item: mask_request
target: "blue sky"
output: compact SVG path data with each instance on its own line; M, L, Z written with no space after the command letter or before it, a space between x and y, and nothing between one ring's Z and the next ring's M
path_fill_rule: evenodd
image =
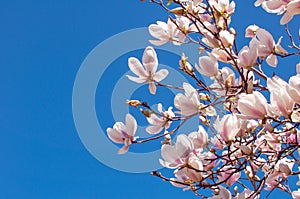
M89 198L131 198L177 198L186 197L195 198L191 192L185 192L159 180L148 173L138 174L126 173L115 170L102 164L89 153L81 142L74 124L72 112L72 92L76 75L83 61L92 50L100 43L114 35L127 30L142 27L146 27L157 20L166 20L167 16L161 9L154 5L136 0L128 1L102 1L96 0L82 1L74 0L32 1L13 0L0 2L0 47L1 51L0 60L0 89L2 93L0 100L0 129L1 133L0 156L0 198L70 198L74 199ZM141 49L121 56L106 70L97 88L96 99L97 117L102 118L99 122L103 130L115 123L109 104L113 85L128 69L126 63L129 56L135 56L141 58ZM242 31L239 37L240 47L247 44L249 40L243 40L244 30L249 24L255 23L273 33L276 41L279 37L279 33L284 28L278 25L279 16L267 14L260 8L254 9L253 2L237 3L238 15L232 19L237 31ZM286 77L295 73L295 65L299 59L292 58L280 63L276 71ZM161 51L160 58L164 64L177 67L177 60L169 60L171 56ZM137 90L133 96L142 97L146 91L146 86ZM151 151L150 147L158 147L158 143L148 145L143 149L132 149L138 151ZM120 46L112 46L109 50L113 53ZM157 99L167 99L161 91ZM296 18L292 21L291 26L296 26ZM155 98L149 98L154 103ZM125 106L124 102L119 103Z

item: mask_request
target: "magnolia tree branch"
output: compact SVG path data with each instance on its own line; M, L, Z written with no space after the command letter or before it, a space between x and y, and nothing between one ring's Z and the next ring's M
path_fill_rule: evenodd
M181 92L171 99L175 106L163 108L160 103L155 111L145 100L128 100L126 104L140 109L142 116L146 117L149 125L145 130L152 136L146 139L140 139L135 136L137 124L136 119L130 114L126 114L126 124L119 122L112 128L107 128L108 137L113 141L124 146L118 151L121 154L126 153L131 145L160 140L162 145L160 163L165 167L173 170L174 176L168 178L157 171L151 173L177 187L190 190L198 196L204 198L216 199L221 198L229 199L233 198L237 199L271 197L273 191L278 190L290 194L292 198L300 198L300 189L296 190L289 181L290 177L300 174L299 150L300 134L300 62L296 66L296 74L287 81L275 75L269 78L261 68L270 67L276 67L282 59L286 59L300 55L300 48L297 44L287 24L298 17L300 1L296 0L287 1L279 0L259 0L255 2L255 6L262 6L267 12L283 14L279 24L285 25L285 30L291 43L288 47L281 46L281 36L276 43L269 30L250 24L245 31L245 37L250 39L249 44L239 49L235 30L230 23L235 14L235 3L224 0L149 0L153 3L158 5L168 13L167 22L160 21L149 26L149 32L155 38L149 42L157 46L170 42L178 46L190 43L198 45L199 59L197 64L191 64L184 52L179 62L179 70L192 79L192 83L183 82L182 87L166 84L160 82L169 74L166 69L157 70L158 58L154 48L150 46L145 49L142 59L142 63L136 58L128 58L128 65L130 69L136 76L128 75L129 80L139 83L149 84L149 92L155 96L157 88L163 87ZM181 130L188 120L198 117L199 125L194 131L185 136ZM209 85L205 84L199 76L209 77L213 83ZM282 10L274 8L280 2ZM211 191L202 193L204 189Z

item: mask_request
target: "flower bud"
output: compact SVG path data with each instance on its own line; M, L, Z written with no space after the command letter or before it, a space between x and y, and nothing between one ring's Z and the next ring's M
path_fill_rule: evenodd
M127 104L130 106L132 106L136 108L140 105L143 104L138 100L127 100L126 103Z

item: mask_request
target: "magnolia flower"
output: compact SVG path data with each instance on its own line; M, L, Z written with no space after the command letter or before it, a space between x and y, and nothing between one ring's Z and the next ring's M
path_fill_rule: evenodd
M265 29L259 28L256 33L256 37L254 37L252 42L254 42L257 46L258 52L258 56L263 58L266 57L267 57L266 61L270 66L275 67L277 66L278 62L277 58L275 54L276 53L287 54L287 51L281 47L280 42L281 44L282 37L280 38L276 44L275 43L275 42L272 35L267 31Z
M207 106L201 103L200 102L200 98L196 89L192 87L189 83L185 83L184 81L183 86L183 88L185 92L185 94L184 95L180 93L176 95L174 99L174 103L175 107L181 111L180 113L183 115L190 116L198 113L201 111L205 113L210 116L212 116L216 115L216 113L215 109L211 106Z
M168 111L162 111L162 105L160 104L158 104L158 110L163 116L164 117L159 117L155 114L151 114L150 117L147 117L148 122L153 126L151 126L147 127L146 130L149 134L156 134L162 131L164 127L166 129L168 129L170 127L171 121L168 120L168 118L172 118L176 116L175 115L172 110L172 107L169 107Z
M158 61L157 56L155 51L152 47L148 46L145 50L143 54L142 60L143 66L137 58L131 57L128 60L128 65L131 71L139 77L134 77L129 75L125 75L131 80L137 83L142 83L146 82L149 83L149 89L151 94L155 94L156 93L156 89L155 82L159 82L163 80L168 74L168 70L164 69L162 69L157 72L156 72L158 65Z
M219 190L219 191L218 195L213 196L207 199L231 199L232 197L230 191L225 188L222 186L218 186Z
M267 108L268 106L267 101L263 95L260 92L256 91L255 91L251 94L243 94L245 93L240 94L237 107L241 114L249 119L263 119L267 114Z
M181 165L185 163L188 158L189 154L193 151L194 147L192 142L186 135L182 134L181 134L177 137L175 145L164 144L161 148L161 152L162 158L165 160L159 159L160 163L165 167L170 168L176 168Z
M288 23L295 15L300 14L300 0L293 0L295 1L291 1L287 4L286 9L286 11L280 20L280 24L283 25Z
M232 69L231 69L228 67L223 67L219 72L215 79L214 83L210 85L210 88L214 90L218 95L224 96L226 93L226 89L237 84L238 80L235 78L235 74Z
M235 37L233 33L232 35L229 31L225 30L221 30L219 33L220 39L225 48L231 47L233 44Z
M195 67L198 71L200 73L206 76L213 76L217 75L218 71L218 63L216 58L211 54L208 55L210 56L201 56L199 59L199 67L196 63L195 66Z
M246 29L245 33L245 37L247 38L251 37L249 38L253 38L256 34L256 33L259 28L258 26L254 25L249 25Z
M271 95L270 96L271 106L273 109L272 111L276 113L275 114L279 116L283 116L287 117L291 114L292 110L293 112L294 102L287 92L286 86L287 88L287 83L283 80L281 79L277 76L273 76L272 78L268 78L267 81L267 87L270 92ZM276 110L274 110L275 107Z
M199 128L197 132L193 132L188 135L189 139L192 140L193 143L195 148L203 148L207 146L208 142L208 135L206 131L203 127L203 126L198 125L200 126L197 128Z
M289 82L290 83L286 86L286 90L289 95L296 103L300 104L300 74L298 74L298 75L290 77ZM300 65L299 63L298 65Z
M236 136L240 129L240 122L236 116L237 115L228 114L224 116L223 117L220 121L219 116L216 120L214 124L214 127L220 136L225 142L234 140L235 136Z
M160 40L150 40L148 41L154 45L159 46L164 44L170 41L173 41L173 44L177 45L181 43L176 42L175 33L177 29L177 27L169 17L167 23L161 21L157 21L157 24L151 24L148 29L149 29L149 33L154 37Z
M250 49L248 46L244 46L240 51L238 55L238 66L241 67L248 69L252 67L256 62L256 61L258 54L257 47L252 45L251 45L253 42L252 43L250 42Z
M108 136L113 142L121 144L125 144L124 145L118 152L119 154L123 154L127 152L129 148L133 141L135 141L135 137L134 137L137 127L137 123L135 119L132 115L128 114L126 116L126 125L123 124L125 123L120 122L116 122L113 127L114 128L107 128L107 132Z
M234 13L235 9L235 2L233 1L232 0L229 4L229 0L218 0L216 1L212 1L211 3L213 8L214 8L220 13L224 13L224 15L226 14L225 18L226 17L229 17Z

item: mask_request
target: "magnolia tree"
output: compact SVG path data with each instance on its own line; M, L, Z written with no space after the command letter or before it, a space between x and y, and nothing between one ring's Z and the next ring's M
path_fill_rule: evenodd
M174 176L167 177L157 171L153 171L152 175L159 177L177 187L192 191L198 196L211 199L250 198L260 198L264 190L267 198L275 188L287 193L294 198L300 199L300 189L295 190L295 186L290 187L289 179L300 174L299 148L300 136L300 62L295 66L297 74L289 78L288 83L276 75L268 77L261 69L264 64L268 67L276 67L278 63L278 57L283 58L300 55L300 46L296 42L287 25L300 11L300 0L257 0L254 6L261 6L266 12L281 14L280 24L284 26L290 45L281 47L282 36L277 41L265 28L250 24L242 34L250 41L248 45L238 49L236 42L236 30L230 25L231 17L235 11L235 2L227 0L151 0L149 1L160 6L170 14L167 22L160 21L149 26L149 32L155 38L149 42L157 46L170 42L176 45L183 45L189 43L198 44L200 54L198 63L192 65L184 54L179 61L180 70L195 81L191 84L182 81L182 88L160 83L169 74L167 69L158 69L158 59L154 48L149 46L145 50L141 61L135 57L128 58L128 65L134 76L127 75L128 79L137 83L148 84L150 93L155 95L157 87L163 86L181 91L172 100L177 110L173 112L173 107L163 107L160 103L156 111L147 102L132 99L127 101L128 105L139 108L150 124L145 130L152 136L146 139L140 139L135 135L137 127L136 119L130 114L126 115L125 124L117 121L113 127L107 129L108 136L114 143L123 144L118 153L122 154L126 153L131 145L144 143L150 141L162 139L160 164L165 167L174 170ZM193 117L198 117L200 126L195 126L195 131L188 134L180 134L181 125ZM200 75L208 77L212 80L212 84L208 85L201 80ZM175 131L179 134L173 139Z

